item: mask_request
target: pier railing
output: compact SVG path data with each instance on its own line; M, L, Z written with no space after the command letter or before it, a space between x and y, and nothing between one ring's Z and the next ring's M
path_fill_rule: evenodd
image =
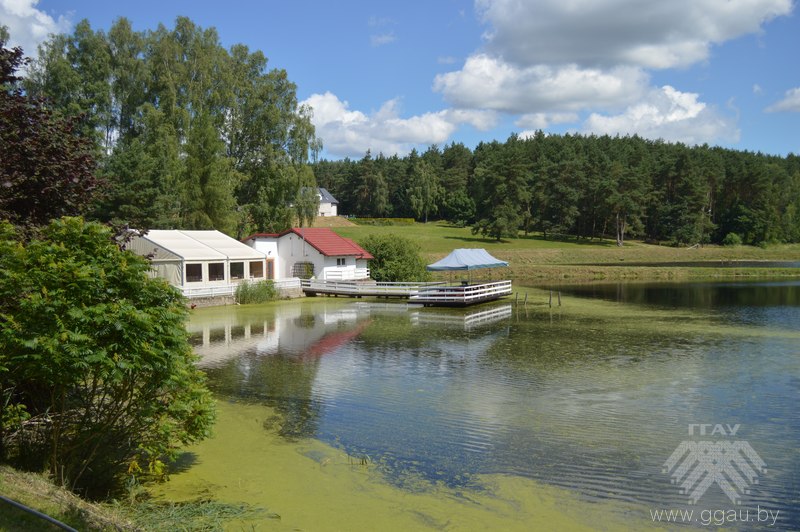
M443 282L422 283L394 282L366 282L323 280L301 280L301 286L305 292L325 294L356 296L393 297L411 297L422 289L435 286L443 285Z
M509 280L500 281L470 285L441 286L421 288L417 294L411 297L412 302L423 303L456 304L470 304L482 300L495 299L512 294L512 282Z

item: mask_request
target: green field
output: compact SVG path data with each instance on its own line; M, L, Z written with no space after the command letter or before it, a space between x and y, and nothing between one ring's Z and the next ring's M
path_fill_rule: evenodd
M456 248L480 247L510 263L511 278L523 280L548 280L563 279L576 281L630 279L683 279L754 276L800 276L800 269L763 267L721 268L695 266L684 264L676 266L668 263L707 263L713 261L800 261L800 244L775 245L764 248L749 246L709 246L689 248L653 245L637 241L629 241L621 248L612 240L590 240L570 238L546 241L539 233L498 241L471 234L470 228L461 228L442 222L430 222L425 224L386 226L361 226L333 227L334 231L357 242L372 234L395 234L411 239L419 244L421 253L427 261L437 260Z

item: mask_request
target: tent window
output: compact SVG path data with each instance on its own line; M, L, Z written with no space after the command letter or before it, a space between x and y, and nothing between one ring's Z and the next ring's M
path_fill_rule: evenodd
M202 264L186 264L186 282L202 282L203 278L202 273Z
M240 279L244 279L244 262L231 262L230 265L230 280Z
M260 261L251 261L249 265L250 269L250 278L264 278L263 267L263 263Z
M208 263L209 275L209 281L221 281L225 279L225 272L224 263Z
M298 262L293 265L292 272L292 277L297 277L301 279L310 279L314 274L314 264L309 262Z

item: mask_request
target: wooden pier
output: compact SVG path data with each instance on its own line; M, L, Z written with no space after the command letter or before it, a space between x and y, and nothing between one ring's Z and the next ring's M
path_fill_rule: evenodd
M368 281L344 281L322 280L301 280L302 291L308 296L322 295L354 297L360 298L364 297L403 298L407 299L417 294L420 289L446 284L442 282L423 283L384 282Z
M324 295L330 296L399 298L408 299L409 303L427 306L467 306L488 301L496 300L512 294L511 280L474 284L449 285L445 282L419 283L367 282L310 280L302 280L301 286L304 293L309 296Z

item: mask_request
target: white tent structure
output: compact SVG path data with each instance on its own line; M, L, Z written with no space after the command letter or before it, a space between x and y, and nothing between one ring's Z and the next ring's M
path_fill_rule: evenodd
M468 281L464 281L458 286L438 286L420 289L417 295L412 297L412 301L421 303L427 306L465 306L492 300L511 295L512 289L510 280L472 284ZM460 248L453 251L447 256L440 260L427 266L428 271L465 271L469 274L470 270L499 267L508 267L508 262L497 259L481 248Z
M451 271L464 270L468 271L476 269L500 267L508 267L508 262L497 259L488 253L485 249L479 248L460 248L452 251L449 255L438 261L427 266L427 270L432 271Z
M154 275L165 279L171 284L181 289L186 296L232 293L239 282L246 279L259 280L265 279L266 265L266 255L216 230L151 230L141 236L134 237L129 245L130 249L138 254L151 258Z

